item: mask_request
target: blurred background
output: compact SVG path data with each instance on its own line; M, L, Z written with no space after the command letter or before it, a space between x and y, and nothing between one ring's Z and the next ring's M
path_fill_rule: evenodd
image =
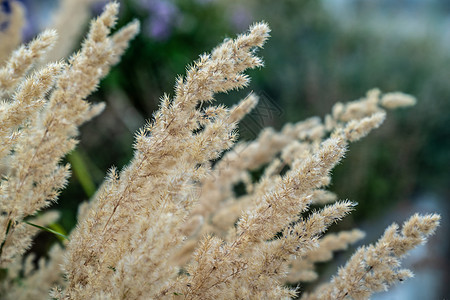
M394 221L401 223L415 212L439 212L444 219L436 236L406 259L405 266L413 269L417 276L387 293L378 294L372 299L442 299L450 295L449 251L450 145L450 0L401 0L397 1L329 0L276 1L262 0L122 0L119 27L137 17L142 23L142 32L133 42L119 65L112 69L90 101L108 103L105 112L82 128L80 146L68 158L74 172L69 186L63 193L56 208L62 211L61 221L53 227L68 233L76 222L76 213L79 203L88 199L101 183L107 170L112 166L123 167L132 157L133 134L157 108L160 97L165 93L172 94L176 75L185 73L185 67L205 51L209 51L224 39L246 30L253 22L264 20L270 24L272 37L260 54L264 58L266 67L248 72L253 80L247 90L217 96L218 101L230 106L252 90L276 105L280 112L262 120L261 127L272 126L278 129L287 122L295 122L314 115L323 117L337 101L349 101L364 96L367 90L378 86L383 92L400 91L417 96L418 104L413 108L391 112L383 126L361 142L352 145L346 159L335 169L331 189L343 199L350 199L359 203L355 212L340 225L340 230L357 226L368 232L363 244L371 243L381 235L385 227ZM60 2L55 0L23 1L28 9L25 39L29 39L48 25L49 16ZM338 253L335 263L319 265L324 274L321 280L326 281L351 254ZM32 251L43 252L56 240L51 234L42 233ZM92 1L91 14L98 15L106 1ZM246 132L241 138L253 139L256 132ZM302 290L309 290L313 285L302 285Z

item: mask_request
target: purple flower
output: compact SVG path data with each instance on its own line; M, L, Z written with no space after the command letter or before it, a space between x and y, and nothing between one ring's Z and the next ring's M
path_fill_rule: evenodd
M18 2L25 7L25 24L22 30L23 38L24 41L28 41L41 31L41 29L45 26L49 19L50 14L55 5L54 1L48 0L41 0L37 1L31 0L0 0L0 31L6 30L10 23L10 19L12 15L14 7L12 4L14 2Z
M112 1L109 0L97 0L96 2L95 0L91 6L91 11L94 16L99 15L103 12L105 5ZM115 0L120 3L123 1L121 0ZM119 13L119 15L121 11L120 9ZM121 5L122 7L122 4Z
M145 33L149 36L154 38L158 40L163 40L167 39L170 35L172 31L174 26L178 24L178 22L180 15L179 11L175 4L168 0L139 0L138 4L149 13L149 21L148 19L144 26Z
M230 17L230 22L235 29L239 31L241 31L246 28L248 27L252 20L252 16L250 12L244 7L239 5L240 6L236 6L232 13Z

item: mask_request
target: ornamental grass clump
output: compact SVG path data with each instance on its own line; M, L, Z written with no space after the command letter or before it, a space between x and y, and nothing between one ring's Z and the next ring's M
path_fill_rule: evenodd
M1 139L0 266L5 270L0 287L0 296L5 299L127 299L275 299L296 297L300 291L286 284L317 280L314 264L332 259L333 252L345 249L365 236L359 229L328 234L326 229L355 209L356 202L338 199L337 195L327 190L332 169L343 159L350 143L357 141L381 125L388 109L413 105L416 99L401 93L382 93L374 88L361 99L347 103L337 103L323 120L316 117L283 127L279 132L267 127L253 142L237 142L238 124L258 103L258 96L252 93L230 108L214 104L215 94L243 88L250 82L245 70L263 66L263 61L256 54L269 37L270 29L266 23L255 23L247 32L233 39L227 39L210 53L204 54L188 68L186 75L177 79L174 96L164 95L154 117L136 133L133 159L121 170L111 168L105 180L91 200L79 208L77 225L62 246L54 245L47 258L41 258L35 268L32 255L23 256L38 230L55 221L59 215L52 211L39 212L56 201L70 174L70 167L61 163L63 157L76 146L79 126L102 111L104 104L92 105L85 100L117 61L139 29L138 23L134 22L111 34L119 6L112 2L92 24L80 50L65 61L42 63L56 41L56 31L46 31L28 44L12 52L0 66L0 135ZM311 293L301 295L305 299L365 299L374 293L412 276L412 271L401 269L399 259L426 239L439 226L439 215L415 215L405 222L400 233L397 225L391 225L376 244L360 248L330 282ZM264 167L263 175L256 182L250 175L250 171ZM233 187L240 182L245 184L246 194L236 194ZM311 213L311 204L322 208Z

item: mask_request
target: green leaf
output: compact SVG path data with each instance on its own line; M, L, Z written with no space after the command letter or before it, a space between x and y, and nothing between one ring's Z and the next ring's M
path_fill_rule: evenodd
M48 228L60 233L61 234L65 236L67 236L67 232L65 230L61 225L57 223L53 223L53 224L48 225ZM57 237L61 242L65 240L66 238L63 237L58 235Z
M84 191L88 197L92 197L96 191L96 187L92 178L88 170L88 168L82 156L79 152L75 150L68 155L68 159L72 167L73 172L79 181Z
M0 246L0 257L3 251L3 248L5 244L10 228L12 224L12 220L9 220L9 221L7 225L5 236L5 237Z
M62 237L62 238L67 240L70 241L70 239L65 235L59 232L49 228L37 225L27 221L25 221L23 222L29 225L33 226L40 229L54 234L58 236L58 237Z

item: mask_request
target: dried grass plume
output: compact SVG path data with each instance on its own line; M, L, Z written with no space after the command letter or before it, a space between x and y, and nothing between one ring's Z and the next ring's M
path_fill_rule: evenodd
M350 144L363 138L383 123L389 109L414 105L415 98L398 92L383 94L377 89L371 90L359 100L336 104L325 118L314 117L294 124L287 124L279 131L265 128L253 142L238 142L238 124L258 103L258 95L251 93L231 108L214 103L216 94L244 88L251 81L244 71L264 66L257 54L269 37L270 28L263 22L253 24L246 33L225 40L209 53L202 54L187 70L186 75L177 77L174 96L162 95L159 108L135 136L134 155L129 164L121 170L112 167L93 198L79 208L77 225L64 242L52 248L47 259L41 258L35 268L33 255L23 256L39 229L50 230L47 226L58 218L58 213L45 209L56 201L70 174L70 166L62 160L77 144L79 126L101 112L105 104L90 104L87 99L110 69L118 61L139 29L137 20L114 32L119 6L114 1L93 21L79 51L62 60L80 28L64 28L60 20L56 24L64 45L55 47L58 31L47 30L30 42L13 50L19 37L22 14L20 6L14 7L10 31L0 32L0 38L11 35L10 43L0 45L0 134L0 267L6 272L0 279L0 298L5 299L77 299L282 299L297 297L300 291L289 284L318 279L314 264L332 259L334 251L342 251L365 236L357 229L330 234L327 229L357 208L354 201L342 200L328 189L333 168L343 160ZM425 241L438 228L440 217L436 214L415 215L405 222L401 230L395 224L389 227L377 243L359 248L331 281L309 294L304 294L301 299L367 299L372 293L383 290L412 276L411 271L400 268L400 260L407 252ZM60 18L75 8L72 18L79 20L86 18L86 0L79 4L68 0L62 4ZM238 183L245 185L245 193L236 193L234 186ZM250 172L262 168L262 175L256 179ZM319 208L311 211L311 204ZM58 62L45 62L57 58Z

